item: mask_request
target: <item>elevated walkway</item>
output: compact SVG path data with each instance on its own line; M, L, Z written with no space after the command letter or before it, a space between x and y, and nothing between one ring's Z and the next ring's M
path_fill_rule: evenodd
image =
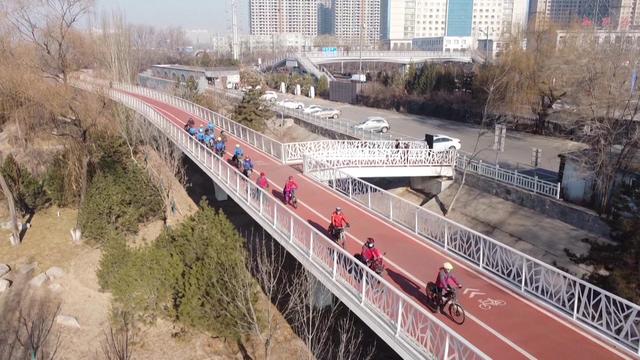
M142 114L164 132L220 186L268 231L328 288L404 358L471 359L488 358L629 358L640 352L640 307L452 221L400 199L337 168L327 169L339 175L328 181L315 175L328 170L310 171L299 177L299 209L284 207L278 199L279 189L287 177L298 172L285 163L285 146L218 114L169 95L118 83L114 88L83 82L76 85L91 91L100 91ZM267 172L274 190L268 193L258 189L222 159L214 155L182 130L182 126L190 116L200 123L213 121L251 151L259 170ZM460 293L459 299L467 311L467 322L456 329L461 337L430 312L424 296L424 283L432 278L436 267L444 261L454 262L457 276L470 292ZM376 237L378 246L386 251L387 273L382 279L359 264L350 254L357 251L368 236ZM328 221L327 216L338 203L343 207L352 224L345 251L332 243L321 230Z

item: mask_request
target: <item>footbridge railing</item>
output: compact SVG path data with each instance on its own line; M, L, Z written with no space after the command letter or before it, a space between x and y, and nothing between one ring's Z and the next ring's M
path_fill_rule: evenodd
M440 168L445 167L453 168L455 160L455 151L451 151L435 152L431 150L406 150L384 149L354 149L350 151L340 151L316 153L307 153L313 155L304 157L303 163L305 171L312 172L318 170L314 166L319 166L322 168L328 165L332 168L377 167L387 168L428 167ZM312 159L321 159L321 162L309 161Z
M166 135L228 194L311 272L320 281L405 359L488 359L489 357L392 285L369 269L276 199L247 179L233 167L190 136L185 131L144 101L121 91L83 82L75 82L75 86L88 91L102 91L105 95L142 115Z
M334 167L333 164L311 154L306 154L304 162L306 175L322 183L394 223L414 233L426 242L436 245L445 251L459 256L483 271L488 272L524 296L537 299L577 322L640 354L640 306L536 259L449 219L414 204L378 187L370 184Z

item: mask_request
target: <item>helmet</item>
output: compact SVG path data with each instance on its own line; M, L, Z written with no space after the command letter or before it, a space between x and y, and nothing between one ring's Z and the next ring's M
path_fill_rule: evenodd
M245 161L250 161L251 159L251 158L247 156L246 158L245 156Z
M367 240L366 245L369 248L373 248L375 245L375 240L371 237L370 236Z
M201 133L205 132L204 131L204 130L201 126L199 129L200 134Z
M222 141L222 139L223 138L219 137L218 136L217 141Z
M454 270L453 269L453 265L451 263L447 262L446 261L443 265L443 268L448 271Z
M342 208L340 207L336 207L335 210L337 212L341 212L342 210Z
M261 171L260 176L266 176L266 175L263 171L262 173Z
M236 148L240 148L240 145L238 144L235 145Z
M293 176L289 176L288 179L289 180L293 180Z

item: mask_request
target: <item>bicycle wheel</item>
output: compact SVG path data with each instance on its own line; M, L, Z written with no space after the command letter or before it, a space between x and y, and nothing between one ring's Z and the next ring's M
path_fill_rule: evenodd
M460 304L451 302L448 307L449 316L456 324L460 325L464 323L466 317L465 312L463 308Z

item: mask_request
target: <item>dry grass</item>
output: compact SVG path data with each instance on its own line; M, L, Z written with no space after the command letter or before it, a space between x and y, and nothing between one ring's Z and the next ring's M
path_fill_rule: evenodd
M39 270L45 270L52 266L58 266L63 267L68 264L74 259L88 250L88 246L84 245L76 246L71 243L70 231L76 224L77 211L69 209L59 209L55 207L51 207L35 214L31 228L27 230L21 244L15 247L11 246L8 239L10 233L6 230L0 230L0 262L6 262L13 266L37 261Z

